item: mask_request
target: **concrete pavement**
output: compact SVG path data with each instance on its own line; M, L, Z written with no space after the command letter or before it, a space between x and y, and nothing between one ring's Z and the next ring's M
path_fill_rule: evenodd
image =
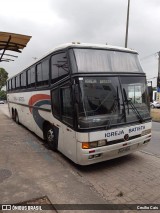
M149 143L148 146L143 150L149 153L153 153L151 154L158 156L156 157L160 157L160 122L152 122L152 137L150 145Z
M15 124L8 116L8 114L4 107L0 107L0 191L0 203L17 203L46 195L53 204L105 204L109 203L114 204L156 204L160 203L160 158L140 152L137 152L128 156L98 164L80 168L77 167L71 162L59 153L55 153L45 147L42 141L29 131L22 126ZM127 212L134 212L132 211L124 211Z
M87 182L83 181L83 178L77 178L77 175L68 168L61 162L57 160L58 153L54 153L51 151L45 148L41 140L34 135L23 127L16 124L0 110L0 203L3 204L17 203L22 202L36 198L41 197L46 195L50 200L52 204L101 204L108 203L100 195L93 190Z

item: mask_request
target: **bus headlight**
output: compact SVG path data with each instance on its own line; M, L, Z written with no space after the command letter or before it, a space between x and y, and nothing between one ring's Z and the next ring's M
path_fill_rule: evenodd
M97 146L97 142L82 142L82 149L87 149L96 148Z
M99 140L98 143L99 148L101 146L105 146L107 141L105 140Z
M151 134L151 129L146 130L142 131L141 136L148 135L146 134Z
M88 143L90 144L90 148L96 148L98 145L97 141L93 142Z
M100 141L88 142L82 142L82 149L89 149L98 147L105 146L107 142L107 140L98 140Z

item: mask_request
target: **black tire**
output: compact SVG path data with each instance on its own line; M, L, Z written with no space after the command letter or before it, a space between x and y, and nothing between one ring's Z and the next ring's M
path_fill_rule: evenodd
M52 125L47 125L45 129L45 139L50 149L52 149L54 151L58 150L57 149L57 141L54 129Z
M19 112L15 111L15 121L17 124L21 124L19 122L19 118L18 113Z
M14 122L15 120L15 111L16 110L12 109L12 118Z

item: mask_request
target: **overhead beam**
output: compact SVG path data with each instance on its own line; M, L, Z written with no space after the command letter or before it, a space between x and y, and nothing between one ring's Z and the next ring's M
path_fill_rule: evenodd
M10 55L12 54L4 54L5 56L9 56L13 57L18 58L18 56ZM0 53L1 56L3 54L1 53Z
M23 49L27 46L27 44L31 38L31 36L24 35L20 34L18 34L7 32L0 32L0 62L5 61L10 61L9 59L7 60L3 60L4 55L7 56L17 58L18 56L12 54L5 54L7 50L8 51L12 51L16 52L21 53Z
M0 60L0 62L6 50L11 39L11 36L9 36L9 38L7 42L6 46L3 51L1 55Z

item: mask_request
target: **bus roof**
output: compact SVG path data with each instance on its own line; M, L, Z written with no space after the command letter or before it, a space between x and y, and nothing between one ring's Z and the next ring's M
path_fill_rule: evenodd
M138 52L132 49L115 46L109 45L98 44L86 43L75 42L71 42L73 43L67 43L60 45L56 47L46 54L41 57L35 61L35 64L38 60L39 61L44 58L51 54L53 52L65 49L66 48L75 48L73 47L78 48L78 47L81 48L91 48L95 49L94 48L98 49L98 48L102 49L120 51L127 52L136 53Z
M87 43L73 42L71 43L66 43L58 46L53 49L46 54L41 57L37 59L31 64L24 69L20 72L19 72L16 74L10 77L8 80L15 76L16 76L28 68L35 64L39 61L51 54L57 51L58 51L68 48L85 48L102 49L118 51L134 53L134 54L138 54L138 52L132 49L116 46L100 44Z
M97 48L97 49L99 48L113 50L111 49L119 51L130 52L137 53L137 51L127 48L120 47L116 46L100 44L85 43L75 42L71 42L73 43L69 43L63 44L58 46L51 51L55 51L60 50L62 49L71 47L72 48L76 47L77 49L77 47L84 48Z

